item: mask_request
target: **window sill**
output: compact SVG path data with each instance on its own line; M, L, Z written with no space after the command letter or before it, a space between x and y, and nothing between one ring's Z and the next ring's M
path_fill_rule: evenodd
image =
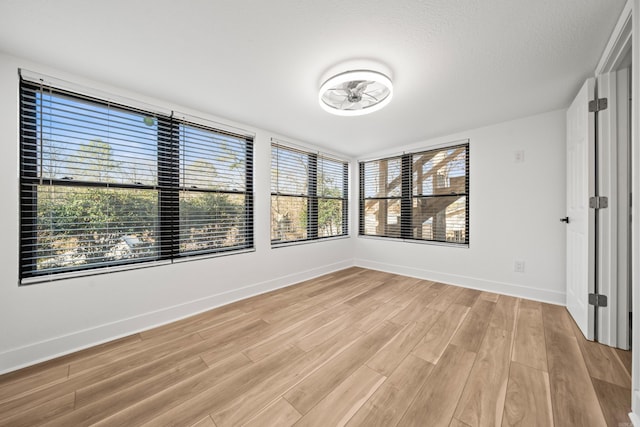
M129 264L129 265L112 266L90 269L51 274L25 278L20 281L18 285L23 286L41 283L84 277L96 276L101 275L160 266L212 258L216 258L246 253L255 252L255 248L248 248L231 251L198 255L168 260L152 261Z
M347 239L351 237L350 235L342 235L340 236L330 237L317 239L303 240L293 241L274 244L272 241L271 245L271 249L276 249L284 247L294 246L307 244L314 243L332 241L338 240Z
M389 237L366 235L359 235L356 237L365 239L378 240L409 243L425 245L438 246L448 247L455 248L462 248L467 249L471 246L469 243L462 243L444 242L424 240L412 239L408 239Z

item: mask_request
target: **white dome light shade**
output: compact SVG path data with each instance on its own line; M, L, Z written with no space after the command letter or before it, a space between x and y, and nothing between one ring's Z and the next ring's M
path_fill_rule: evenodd
M376 71L364 70L355 70L338 74L328 79L321 87L319 93L319 103L324 110L335 115L348 116L364 115L381 109L391 101L393 94L393 88L391 80L385 75Z

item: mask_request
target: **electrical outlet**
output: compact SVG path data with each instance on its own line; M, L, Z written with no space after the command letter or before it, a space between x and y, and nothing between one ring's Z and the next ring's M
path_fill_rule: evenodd
M520 273L524 273L525 271L525 261L521 260L515 260L514 263L514 272Z

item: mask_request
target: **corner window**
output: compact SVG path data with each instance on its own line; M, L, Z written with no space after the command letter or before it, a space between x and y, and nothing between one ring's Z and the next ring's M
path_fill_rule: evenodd
M315 240L348 235L348 163L342 160L331 158L318 153L309 152L282 145L274 142L271 148L271 236L272 246L289 242Z
M20 263L21 279L55 279L65 273L91 274L105 272L105 268L243 249L253 248L252 195L252 138L223 131L167 116L74 93L22 79L20 101L20 216L21 220Z
M360 212L359 235L462 244L469 244L469 143L365 162L360 162Z

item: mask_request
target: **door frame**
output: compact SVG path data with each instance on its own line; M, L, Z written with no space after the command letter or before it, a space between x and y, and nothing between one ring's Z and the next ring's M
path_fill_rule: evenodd
M637 29L640 22L640 0L628 0L595 72L602 73L607 66L611 67L618 57L620 61L624 56L622 52L625 39L631 39L632 61L632 71L631 138L631 175L632 213L631 238L632 253L631 262L631 281L632 295L632 310L636 314L632 320L632 397L630 418L635 427L640 427L640 344L640 294L636 290L640 290L640 220L640 204L638 198L640 191L640 142L638 112L640 112L640 33ZM631 21L630 28L627 22ZM625 37L626 30L629 34Z
M596 78L609 72L616 71L628 53L632 51L631 80L631 93L632 97L631 110L631 195L632 206L631 213L633 220L631 224L631 277L630 286L633 291L631 306L634 313L632 332L632 392L631 412L629 416L635 427L640 427L640 291L640 258L640 220L640 201L637 197L640 193L640 141L638 113L640 109L640 31L634 30L640 26L640 0L628 0L621 14L596 68L595 73ZM617 320L618 315L617 310L618 303L624 290L616 289L618 292L617 299L610 298L610 305L615 309L607 311L610 320L609 327L619 324ZM611 219L617 226L619 215L612 215ZM618 234L618 227L610 231ZM617 176L617 168L611 172ZM610 270L608 278L614 273ZM616 158L618 153L616 149Z
M598 98L609 98L608 108L598 114L597 132L598 148L597 168L598 178L597 194L608 197L609 201L608 208L599 211L597 217L597 270L598 293L608 296L607 307L596 308L598 320L596 327L599 342L616 347L628 348L627 342L618 339L628 330L628 315L617 308L626 306L629 282L624 280L621 286L619 278L627 276L628 271L621 271L626 267L618 262L621 256L626 258L628 254L627 247L620 247L618 243L620 229L628 233L627 223L623 223L618 213L624 202L619 200L618 175L619 170L618 163L619 154L618 141L620 136L628 135L628 122L624 116L629 110L617 101L619 94L618 89L626 87L627 82L618 80L618 71L633 48L633 27L634 13L633 0L628 0L623 9L595 70L597 85L596 92ZM636 52L635 48L632 59L632 73ZM628 191L622 183L620 190ZM624 323L623 315L627 317Z

